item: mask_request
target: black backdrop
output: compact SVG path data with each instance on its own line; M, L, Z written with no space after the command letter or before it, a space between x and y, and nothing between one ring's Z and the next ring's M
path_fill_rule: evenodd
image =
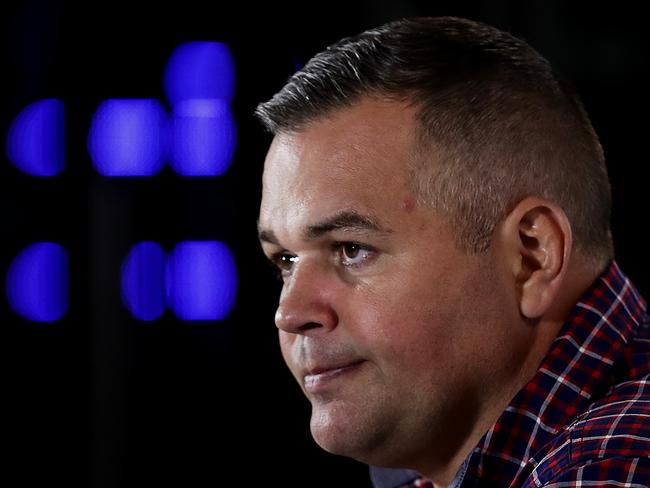
M65 172L51 179L24 175L10 164L4 151L0 165L0 291L0 325L5 388L3 402L4 478L17 480L15 487L59 484L102 488L172 483L178 486L274 485L287 486L368 486L366 466L324 453L313 444L308 431L309 407L282 363L272 320L278 287L258 248L255 230L262 164L269 138L250 116L256 104L270 97L294 70L320 49L339 38L404 15L457 15L490 22L528 40L577 85L606 151L614 195L613 227L619 262L648 296L650 285L646 256L647 198L643 176L647 164L648 50L644 19L639 10L617 3L616 10L573 2L548 1L332 2L309 7L306 3L265 4L182 1L167 5L116 0L93 5L46 1L26 1L0 7L2 25L0 127L4 138L15 115L31 101L53 97L65 102L67 158ZM181 178L166 168L156 177L137 179L109 179L96 174L85 148L91 117L100 102L108 98L164 98L162 76L167 57L178 44L194 40L216 40L228 43L236 60L237 81L233 110L240 132L234 163L226 175L216 178ZM170 313L148 324L133 319L120 303L119 268L132 244L153 239L169 249L177 241L194 239L220 239L234 250L240 278L236 305L228 319L209 323L178 322ZM67 248L70 258L70 310L62 320L43 326L15 316L6 303L4 277L13 256L33 241L55 241Z

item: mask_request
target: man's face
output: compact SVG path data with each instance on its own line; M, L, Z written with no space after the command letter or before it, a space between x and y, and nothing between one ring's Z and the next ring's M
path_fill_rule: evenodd
M490 396L490 383L506 373L498 349L509 339L503 311L514 306L500 288L496 260L489 251L479 255L467 255L457 249L445 219L431 209L417 203L407 184L414 142L414 109L398 102L365 100L309 125L301 132L276 135L266 159L259 227L264 253L281 268L284 282L276 317L283 357L312 405L311 430L316 441L326 450L376 464L394 464L424 452L434 452L441 439L472 427L472 409Z

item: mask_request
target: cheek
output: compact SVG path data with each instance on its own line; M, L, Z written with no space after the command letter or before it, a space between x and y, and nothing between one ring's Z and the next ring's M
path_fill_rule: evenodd
M409 369L416 368L430 362L434 357L439 357L449 341L449 325L453 318L455 307L448 304L446 298L440 296L420 282L414 286L402 281L396 286L388 286L366 291L363 301L357 300L357 306L349 312L352 317L347 323L358 324L354 333L357 339L379 363L388 363Z
M435 269L422 265L414 269L403 267L402 272L389 279L384 275L381 282L358 291L353 301L357 306L347 311L354 316L350 321L359 325L356 331L358 339L383 368L400 368L413 371L445 368L443 363L454 365L454 358L465 349L467 336L476 330L476 321L472 319L476 308L471 299L470 281L475 283L475 278L439 266Z

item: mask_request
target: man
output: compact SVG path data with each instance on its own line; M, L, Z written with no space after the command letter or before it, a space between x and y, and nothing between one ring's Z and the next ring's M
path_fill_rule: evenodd
M540 55L520 40L487 26L456 18L422 18L394 22L337 43L316 56L269 101L259 106L256 113L274 135L265 163L259 233L264 252L281 272L283 287L276 317L283 357L312 405L311 432L322 449L372 464L375 486L533 487L544 486L649 486L650 478L650 333L645 303L614 261L609 225L610 189L601 147L580 101Z

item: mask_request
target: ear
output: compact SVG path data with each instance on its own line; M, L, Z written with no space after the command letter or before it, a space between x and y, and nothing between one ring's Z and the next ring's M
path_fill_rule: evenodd
M501 237L505 240L506 257L513 275L517 292L521 315L529 319L536 319L542 317L552 308L567 274L572 244L572 232L570 223L564 211L558 206L541 198L530 197L521 201L504 220Z

